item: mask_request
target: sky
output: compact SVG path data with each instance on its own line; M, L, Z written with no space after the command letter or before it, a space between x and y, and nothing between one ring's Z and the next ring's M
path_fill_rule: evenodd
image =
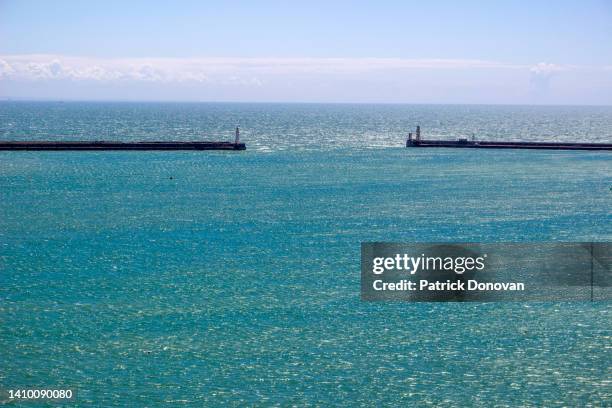
M180 101L301 102L535 104L612 105L612 0L564 0L358 1L214 1L66 1L0 0L0 99Z

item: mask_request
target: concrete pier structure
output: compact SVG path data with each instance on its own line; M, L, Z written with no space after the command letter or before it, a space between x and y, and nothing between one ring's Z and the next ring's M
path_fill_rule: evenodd
M91 151L124 150L233 150L246 150L246 144L240 143L237 137L236 142L200 141L187 142L179 141L153 141L129 142L107 141L0 141L0 150L9 151L22 151L26 150L39 151L64 151L68 150Z

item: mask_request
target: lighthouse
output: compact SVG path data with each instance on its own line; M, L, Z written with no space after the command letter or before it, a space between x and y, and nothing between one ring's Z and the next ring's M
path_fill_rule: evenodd
M240 142L240 131L238 126L237 125L235 132L235 144L239 144Z

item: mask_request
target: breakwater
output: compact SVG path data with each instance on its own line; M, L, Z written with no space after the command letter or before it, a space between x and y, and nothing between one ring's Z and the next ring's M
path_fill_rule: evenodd
M0 141L0 150L10 150L17 151L21 150L52 151L79 150L86 151L125 150L234 150L246 150L245 143L224 142L212 141L195 141L191 142L173 141L149 141L131 142L109 141Z
M406 147L435 147L458 148L478 148L511 149L536 149L559 150L603 150L612 151L612 143L597 143L575 142L547 142L503 141L484 141L472 139L462 138L455 140L426 140L421 137L420 126L417 126L415 136L410 132L406 143Z

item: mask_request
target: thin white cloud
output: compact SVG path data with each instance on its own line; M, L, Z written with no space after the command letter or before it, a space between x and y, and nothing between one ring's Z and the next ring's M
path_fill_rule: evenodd
M530 81L532 93L537 96L541 96L545 95L549 92L551 79L559 72L570 69L569 68L554 64L542 62L535 65L530 68L531 77Z
M0 55L0 97L70 99L204 100L253 101L417 102L432 103L580 103L610 104L612 81L610 66L557 64L545 62L530 65L471 59L344 58L107 58L33 54L29 55Z
M557 72L563 71L568 68L555 64L541 62L535 65L530 68L530 72L535 75L540 75L549 76Z
M94 58L51 55L0 55L0 78L19 80L55 80L60 79L102 81L118 81L125 80L149 82L209 82L225 84L234 83L245 85L261 85L260 76L278 75L323 74L357 74L382 70L426 69L437 70L494 69L523 69L527 66L490 61L463 59L413 59L391 58L140 58L136 59Z

